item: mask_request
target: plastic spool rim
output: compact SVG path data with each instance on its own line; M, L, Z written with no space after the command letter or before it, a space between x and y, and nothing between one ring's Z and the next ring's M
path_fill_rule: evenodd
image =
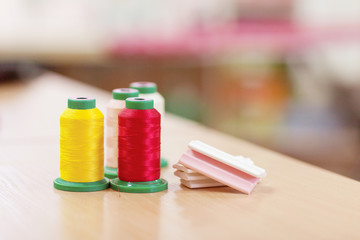
M131 97L135 97L139 96L139 91L137 89L127 88L117 88L112 91L113 99L120 100L126 100L126 99Z
M136 89L142 94L146 94L155 93L157 90L157 85L153 82L134 82L130 84L130 88Z
M111 179L110 184L110 186L113 190L121 192L134 193L152 193L167 190L168 186L168 182L164 179L160 178L154 181L142 182L129 182L123 181L118 178L114 178L116 179Z
M72 182L66 181L60 178L58 178L54 180L54 188L55 188L59 190L75 192L86 192L99 191L107 189L109 186L109 179L105 178L99 181L91 182Z
M135 97L131 98L127 98L126 101L126 108L131 109L142 110L153 109L154 103L153 99L140 97Z
M67 107L71 109L78 109L83 110L88 109L92 109L96 107L96 102L95 98L91 97L80 96L82 97L78 97L68 98L68 105Z
M105 166L104 171L105 177L106 177L110 179L117 178L118 176L117 174L118 170L117 168L113 168Z

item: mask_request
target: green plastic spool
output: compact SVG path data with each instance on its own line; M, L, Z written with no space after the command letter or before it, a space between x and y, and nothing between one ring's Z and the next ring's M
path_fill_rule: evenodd
M154 103L153 99L140 97L135 97L131 98L127 98L126 101L126 108L131 109L142 110L153 109Z
M69 98L68 101L68 108L73 109L92 109L96 107L96 102L95 98L89 97L77 97L73 98Z
M137 89L127 88L117 88L119 89L115 89L112 91L113 99L120 100L126 100L126 99L131 97L135 97L139 96L139 91Z
M54 187L59 190L75 192L88 192L104 190L108 188L109 186L109 179L105 178L102 180L94 182L72 182L66 181L60 178L58 178L54 180Z
M117 178L110 180L110 186L113 190L121 192L136 193L151 193L163 191L167 189L168 187L168 183L166 180L159 178L158 180L145 182L129 182L123 181L118 178Z
M155 93L157 90L157 85L155 83L151 82L134 82L130 84L130 88L136 89L138 90L140 94L148 94Z
M165 180L160 178L160 179L154 181L142 182L131 182L123 181L118 178L115 178L110 180L110 186L113 190L122 192L135 193L150 193L163 191L168 188L168 182ZM139 97L132 98L126 98L126 108L131 109L144 110L149 109L153 109L153 100L151 99Z
M72 182L64 180L60 178L58 178L53 181L54 187L55 188L59 190L77 192L85 192L98 191L106 189L109 187L109 179L105 178L101 180L93 182ZM92 109L96 107L96 103L95 98L89 97L77 97L73 98L69 98L68 101L68 108L73 109L79 109L81 110Z
M116 178L118 177L117 174L118 169L117 168L113 168L105 166L104 172L105 176L106 177L110 179Z

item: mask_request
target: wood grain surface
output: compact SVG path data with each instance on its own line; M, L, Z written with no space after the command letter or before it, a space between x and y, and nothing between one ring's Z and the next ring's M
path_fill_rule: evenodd
M67 192L54 189L52 181L59 176L59 116L65 108L68 97L84 95L96 97L99 109L103 110L112 94L68 79L52 73L47 73L28 82L4 85L0 86L0 239L278 239L360 239L360 186L358 182L259 147L238 139L212 130L190 121L168 114L165 120L163 145L164 153L172 166L186 149L187 143L191 140L198 139L232 154L251 157L256 164L266 169L268 175L254 190L251 195L242 194L228 187L223 187L191 190L179 184L179 179L172 174L174 170L170 167L162 170L162 177L169 181L169 189L163 192L147 194L119 193L110 189L98 192L82 193Z

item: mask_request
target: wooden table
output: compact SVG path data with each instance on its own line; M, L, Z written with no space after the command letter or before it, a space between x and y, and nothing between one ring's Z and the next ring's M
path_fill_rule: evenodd
M163 192L148 194L119 193L110 189L98 192L80 193L60 191L53 188L53 179L59 176L59 116L66 106L67 97L85 95L96 97L98 107L102 110L111 96L108 92L85 85L51 73L47 73L29 82L5 85L0 86L0 239L177 239L332 239L360 239L360 183L262 148L204 127L199 124L168 114L164 131L163 147L170 164L175 163L187 147L189 140L198 139L233 154L249 156L260 166L267 170L268 175L254 190L251 195L246 195L226 187L192 190L180 185L170 166L162 171L162 177L169 181L169 189Z

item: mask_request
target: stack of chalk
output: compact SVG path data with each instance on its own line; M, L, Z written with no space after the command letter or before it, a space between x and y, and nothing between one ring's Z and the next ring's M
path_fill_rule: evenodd
M188 145L190 149L182 155L178 163L173 166L176 170L174 174L179 177L182 184L190 188L198 188L211 187L228 186L247 194L251 192L259 181L266 176L265 170L256 166L251 159L240 156L234 156L206 144L200 141L191 141Z
M226 185L213 179L206 176L190 169L179 163L173 165L173 166L176 170L174 173L175 176L179 177L182 184L190 188L200 188L213 187L226 186ZM246 158L242 156L235 156L235 159L250 164L254 164L252 160L250 158Z

